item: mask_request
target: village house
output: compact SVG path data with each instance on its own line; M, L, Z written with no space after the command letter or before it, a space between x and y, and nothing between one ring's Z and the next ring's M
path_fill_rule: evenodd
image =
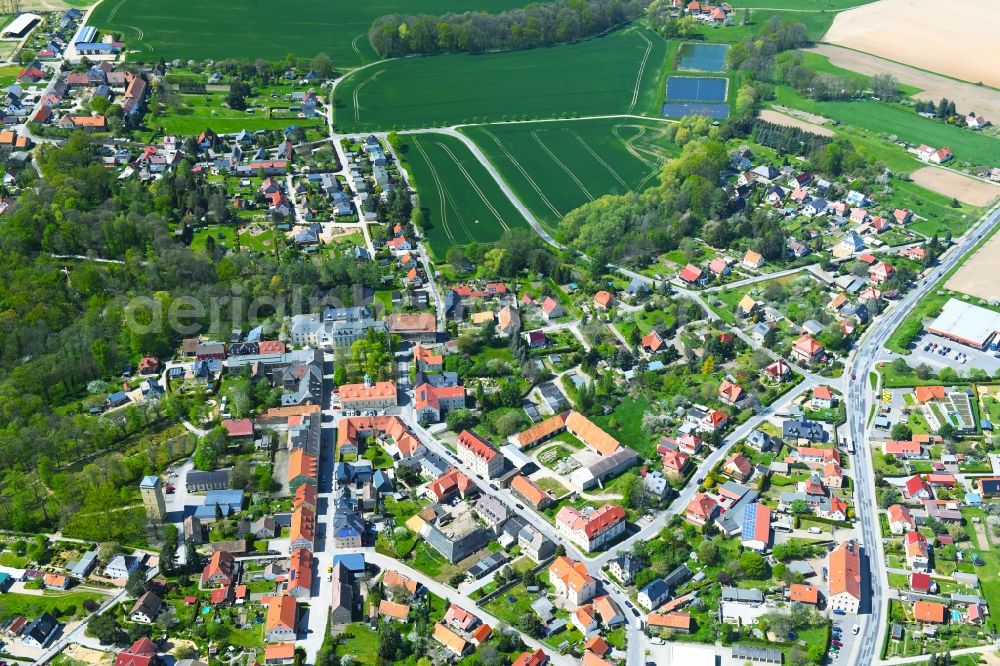
M575 606L585 604L593 598L596 591L596 581L590 575L584 564L561 555L550 566L548 570L550 583L556 595L564 599Z

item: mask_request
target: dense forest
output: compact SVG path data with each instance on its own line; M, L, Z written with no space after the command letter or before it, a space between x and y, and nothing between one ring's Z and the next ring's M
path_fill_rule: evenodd
M536 47L568 42L596 35L639 17L645 9L646 0L558 0L554 2L532 4L494 14L479 11L444 15L407 15L391 14L377 19L369 31L369 39L374 49L383 57L398 57L412 54L475 53Z

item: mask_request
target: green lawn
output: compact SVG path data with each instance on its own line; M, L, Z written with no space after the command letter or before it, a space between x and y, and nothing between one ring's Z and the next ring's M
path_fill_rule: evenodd
M647 187L666 160L678 153L678 147L664 138L666 123L621 118L609 119L466 127L462 131L475 141L500 172L503 178L536 217L548 224L555 224L570 211L604 194L618 194Z
M655 458L656 438L647 434L642 427L643 415L649 410L650 404L645 398L635 399L626 397L614 410L610 415L594 417L592 420L611 434L623 444L634 449L644 458Z
M496 241L507 229L526 228L528 224L503 193L493 178L460 140L443 134L405 135L405 143L401 151L410 168L414 184L419 188L424 217L423 228L432 249L437 256L443 257L449 247L475 242L486 243Z
M554 479L548 477L536 479L536 485L543 490L547 491L554 497L558 498L568 493L568 490L560 483Z
M20 614L29 617L34 617L43 612L50 612L58 617L72 607L76 613L83 613L83 603L88 600L92 600L100 602L104 600L104 595L94 592L46 593L42 595L33 595L8 592L0 595L0 621Z
M397 0L377 0L361 3L344 0L299 0L292 11L287 11L271 3L245 2L236 6L223 0L210 0L206 3L195 0L124 0L102 3L94 12L87 24L121 31L128 50L138 51L129 59L155 62L159 57L201 60L234 58L252 61L258 58L275 61L291 53L299 57L311 57L320 53L327 53L337 67L357 66L376 60L377 56L367 40L367 32L376 18L393 13L433 13L462 12L475 9L493 12L524 5L521 0L432 0L415 5Z
M350 624L345 634L340 635L336 651L338 655L342 657L348 655L357 663L374 666L377 656L378 636L377 632L370 630L367 624L361 623Z
M448 55L397 59L350 74L337 89L334 114L340 131L375 129L434 127L518 119L561 118L589 115L639 113L658 114L663 94L655 85L666 54L666 42L649 30L634 25L590 40L557 46L479 55Z
M986 524L986 515L983 510L966 507L961 510L965 519L965 525L973 545L977 548L986 565L973 569L980 581L982 595L987 601L990 612L988 624L995 632L998 624L997 615L1000 611L1000 566L1000 550L996 547L990 548L988 544L980 544L977 536L975 526L972 522L972 517L978 517L986 530L990 528Z
M26 568L30 560L25 556L17 556L14 552L7 551L0 553L0 566L5 566L15 568Z
M148 112L144 122L151 128L162 128L163 132L183 135L196 135L210 127L218 133L234 133L244 129L251 131L262 129L283 129L293 124L305 127L322 125L322 118L270 117L267 109L257 109L252 113L223 107L226 95L220 92L204 94L181 94L177 96L179 103L176 107L168 107L158 112ZM248 102L259 103L269 106L287 107L291 102L284 96L277 100L269 96L271 92L280 92L285 89L254 91L257 96L248 98Z
M500 597L491 601L485 605L484 609L498 618L515 627L519 625L519 619L525 615L534 613L530 605L539 597L535 594L527 592L523 584L519 583ZM510 597L514 597L515 601L510 601Z
M884 136L895 135L911 144L926 144L934 146L951 146L958 162L965 161L980 165L1000 166L1000 141L987 134L976 132L919 116L914 110L903 105L870 100L832 101L816 101L804 98L785 86L778 86L778 98L781 103L877 133ZM915 161L914 168L919 165Z

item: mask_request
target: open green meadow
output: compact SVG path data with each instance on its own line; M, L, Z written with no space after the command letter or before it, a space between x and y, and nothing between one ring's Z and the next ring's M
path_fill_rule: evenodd
M794 10L800 12L808 11L817 12L835 12L871 3L875 0L742 0L735 5L737 13L744 8L759 9Z
M1000 166L1000 140L988 135L920 116L912 109L902 105L871 100L831 101L816 101L804 98L787 86L777 86L777 101L781 104L800 109L887 136L894 135L911 144L925 144L938 147L950 146L954 152L956 160L989 166Z
M392 60L357 71L346 78L337 88L334 113L337 126L343 132L377 129L438 127L505 121L636 113L658 114L663 94L655 85L665 60L667 43L653 32L634 25L590 40L557 46L480 55L445 55Z
M140 52L131 59L154 61L160 57L201 60L230 58L278 60L290 53L298 57L311 57L325 52L338 67L356 66L378 60L368 41L367 32L376 18L393 13L458 13L474 9L495 12L522 5L521 0L426 0L416 5L398 0L370 0L366 2L352 2L348 0L300 0L288 5L248 0L229 2L222 0L107 0L96 8L88 24L121 32L129 49Z
M437 133L405 135L401 151L414 184L420 192L420 201L424 218L422 228L435 255L443 257L449 247L475 242L486 243L499 239L506 230L527 227L527 222L504 194L493 178L459 138Z
M521 201L544 223L554 225L568 212L602 195L643 189L650 185L667 159L678 154L679 148L664 138L665 123L624 118L491 125L466 127L461 130L476 142Z
M734 26L721 26L706 25L699 30L700 37L710 42L725 43L742 42L751 37L764 25L773 18L800 22L805 26L807 35L812 41L820 41L829 28L838 11L831 9L830 11L813 9L808 7L801 10L795 0L759 0L761 4L768 4L769 8L754 8L743 5L736 6L734 12ZM750 16L748 25L743 25L744 9L750 9ZM780 7L787 4L788 8ZM816 0L806 0L811 3Z
M162 127L165 133L187 136L197 135L208 127L219 133L235 133L244 129L251 131L266 129L283 129L292 125L303 127L318 126L323 123L322 118L299 118L285 110L265 108L256 110L252 113L226 107L222 105L226 97L226 93L209 93L205 94L177 94L178 103L177 107L168 107L158 114L149 113L146 118L146 123L151 127ZM280 105L286 107L291 103L286 100ZM249 98L251 102L257 102L257 98Z

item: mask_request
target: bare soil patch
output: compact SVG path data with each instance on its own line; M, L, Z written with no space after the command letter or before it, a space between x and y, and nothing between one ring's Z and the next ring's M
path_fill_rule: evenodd
M787 114L773 109L765 109L760 112L760 117L764 120L782 126L798 128L808 132L822 136L834 136L834 132L828 128L822 126Z
M112 655L107 653L80 645L76 643L71 643L63 652L64 655L78 661L94 666L101 666L110 665L114 659Z
M829 44L820 44L808 50L827 57L833 65L867 75L882 73L889 73L896 77L901 83L918 88L922 91L913 96L919 99L937 102L942 98L955 101L957 109L962 112L975 112L989 118L1000 118L1000 91L985 87L956 81L950 78L884 59L877 56Z
M838 14L822 41L865 52L966 81L1000 87L1000 71L996 66L996 26L1000 25L1000 4L992 0L967 0L961 3L943 3L939 0L880 0Z
M1000 298L1000 263L996 260L1000 250L1000 235L994 235L951 276L945 285L947 289L987 300ZM985 542L981 536L980 541Z
M975 206L986 206L1000 195L1000 186L995 184L970 177L943 168L928 166L917 170L910 175L913 181L930 190L944 195L954 197L964 203Z

